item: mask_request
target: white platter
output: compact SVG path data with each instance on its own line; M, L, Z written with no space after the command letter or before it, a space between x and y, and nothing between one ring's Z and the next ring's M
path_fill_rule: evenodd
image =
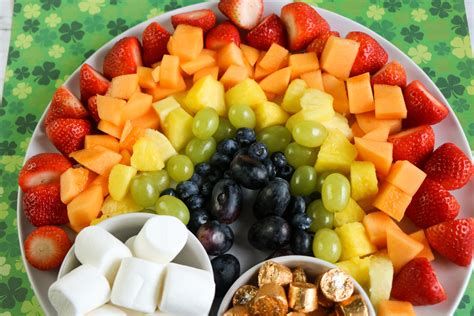
M389 55L390 60L394 59L401 63L406 69L408 82L416 79L422 82L433 95L444 103L449 104L440 91L426 74L407 56L399 49L376 33L356 22L340 15L318 8L318 12L327 20L333 29L340 32L342 36L351 31L363 31L375 38L385 49ZM438 256L433 263L439 279L446 291L448 298L445 302L432 306L416 307L416 315L449 315L453 314L465 290L471 274L472 267L460 267ZM193 10L209 8L214 10L220 19L224 18L218 11L216 3L202 3L171 11L148 20L135 26L121 34L106 44L85 61L101 71L104 56L117 40L125 36L136 36L141 39L142 32L150 22L155 21L166 27L169 31L173 30L170 20L172 15ZM250 212L244 211L238 221L231 225L235 235L235 242L230 252L235 255L240 261L242 273L267 257L269 253L258 251L251 247L247 240L247 231L254 219ZM468 143L461 127L454 113L451 109L447 118L441 123L434 126L436 137L436 147L446 142L455 143L470 157L470 151ZM43 272L33 268L24 260L29 279L41 305L48 315L56 315L47 298L47 290L50 284L56 279L58 271ZM44 114L33 134L30 145L27 151L26 159L41 152L57 152L46 136L43 123ZM452 192L462 207L458 218L474 216L473 202L474 190L474 180L462 189ZM23 258L23 242L26 237L34 228L25 217L19 201L17 208L19 239ZM64 84L79 97L79 71L81 64ZM265 9L264 16L273 13L279 14L281 7L291 1L272 1L265 3ZM253 200L247 199L244 204L245 210L250 210ZM19 189L18 201L22 200L22 194ZM407 229L415 230L413 226Z

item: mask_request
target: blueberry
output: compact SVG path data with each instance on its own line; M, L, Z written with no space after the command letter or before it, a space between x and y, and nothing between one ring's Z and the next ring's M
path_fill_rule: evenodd
M313 237L312 234L300 229L293 229L292 234L290 242L290 247L293 253L297 255L300 255L313 256L312 245L313 241Z
M217 145L217 152L219 152L228 156L233 156L239 149L240 148L238 142L233 139L226 139L222 141Z
M260 161L264 161L268 156L268 150L266 145L257 141L249 146L248 152L249 156Z
M222 177L223 176L223 172L218 168L215 168L214 166L210 172L207 179L208 179L208 181L214 184L219 181Z
M308 205L313 201L316 200L321 199L321 193L317 191L315 191L310 194L304 197L305 200Z
M198 194L190 196L188 199L186 199L185 203L190 210L190 211L194 211L200 209L204 206L205 202L205 201L204 197Z
M287 161L285 155L281 152L276 152L271 155L271 160L273 163L276 169L280 169L284 167L287 163Z
M267 170L269 177L270 180L274 178L276 175L276 170L272 162L269 158L268 158L263 161L263 163L264 165Z
M205 182L201 187L200 192L202 196L209 197L212 193L212 189L213 191L214 184L210 182Z
M191 232L196 233L200 226L208 222L209 220L209 216L208 212L203 209L197 209L199 210L192 211L190 214L190 218L187 226Z
M203 182L203 177L196 173L194 173L190 179L188 180L193 182L196 183L199 187L201 186Z
M185 200L194 195L200 194L199 193L199 187L196 183L189 180L181 182L176 185L176 191L180 199Z
M202 177L207 177L209 174L212 168L210 164L206 162L202 162L197 164L194 166L195 173L199 174Z
M220 297L224 296L227 291L230 287L240 275L240 264L237 258L230 254L225 254L216 257L211 260L211 264L213 269L214 279L216 286L216 296Z
M286 210L286 212L290 218L295 214L300 213L304 213L306 208L306 203L305 199L301 196L292 196L290 200L290 202Z
M236 135L235 137L238 143L242 146L248 146L256 141L256 135L254 130L250 128L240 128L236 130Z
M305 213L295 213L291 218L290 222L292 226L293 227L299 229L305 230L309 228L312 222L312 219Z
M291 178L294 172L294 168L288 164L287 163L284 167L277 169L277 176L282 178L288 181L288 182L291 181Z
M231 161L231 158L227 155L220 152L215 152L212 156L210 160L210 163L212 167L215 167L224 170L228 169L229 165Z
M177 197L177 192L172 188L168 188L164 190L160 193L160 196L168 195L172 196Z

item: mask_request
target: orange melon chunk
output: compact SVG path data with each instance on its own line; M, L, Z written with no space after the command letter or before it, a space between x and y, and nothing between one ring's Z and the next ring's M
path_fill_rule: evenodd
M117 126L121 126L125 123L122 115L123 106L124 107L127 101L113 97L97 95L97 107L99 118L103 120L107 121Z
M359 49L360 44L355 41L334 36L330 36L326 43L320 58L320 64L322 69L340 79L344 80L348 78Z
M128 99L139 87L139 79L137 74L129 74L125 75L118 76L113 78L110 88L110 96L116 98L124 99Z
M70 154L70 157L74 159L85 167L100 175L104 174L109 173L113 166L118 163L123 158L120 154L101 146L94 146L96 147L76 151Z
M153 88L156 84L152 74L153 70L152 68L144 67L141 66L137 68L138 82L138 83L141 88L145 88L149 89Z
M125 149L129 151L133 151L133 146L138 138L142 137L144 134L144 128L140 126L134 126L131 121L127 121L125 124L121 135L119 144L120 148Z
M321 70L316 70L308 72L307 72L300 74L300 78L304 80L309 88L319 89L317 90L325 91L324 88L322 77Z
M154 129L158 129L160 125L160 119L156 112L153 108L150 108L148 112L137 118L132 120L131 122L133 126L139 126L145 129L148 128Z
M208 67L201 69L194 73L193 78L193 82L196 82L200 79L208 75L209 75L215 79L216 80L218 80L219 68L218 66L211 66L213 67Z
M431 261L435 259L430 246L426 237L426 236L423 229L420 230L409 235L411 238L421 243L424 247L415 257L415 258L420 257L424 257L428 259L428 261Z
M362 130L357 122L358 121L354 121L352 125L351 124L351 129L354 137L363 137L364 135L364 131Z
M191 75L195 74L198 71L204 68L215 66L216 62L214 58L208 55L204 55L202 53L199 57L194 60L189 61L185 63L181 64L181 68L186 74Z
M121 161L118 163L128 166L130 166L131 160L131 155L129 151L125 149L122 149L120 152L120 153L122 157Z
M91 148L97 146L102 146L115 152L119 152L119 144L118 140L114 137L109 135L87 135L85 138L84 144L84 148L86 149Z
M80 166L79 168L70 168L61 174L60 179L60 195L61 201L65 204L67 204L80 193L84 190L92 179L93 174L89 172L89 170Z
M386 181L381 187L378 194L373 202L373 206L380 210L384 212L399 222L403 217L406 210L411 201L412 197L407 194L391 184Z
M388 174L391 166L392 160L393 144L388 142L381 142L362 138L356 137L354 139L356 148L359 154L360 160L372 161L374 164L376 169L380 174L384 176Z
M168 55L164 55L160 67L160 85L165 88L175 88L178 86L180 75L180 59L176 56Z
M183 78L181 74L179 76L178 86L175 88L167 88L163 87L160 83L156 85L153 89L147 89L144 91L148 94L152 95L153 99L153 102L163 99L168 96L181 92L186 90L186 83Z
M120 138L122 131L123 128L121 126L117 126L107 121L103 120L102 119L99 123L98 122L97 129L107 134L116 138Z
M364 217L362 221L365 228L368 236L371 242L379 249L385 248L387 244L386 232L388 227L399 228L391 218L385 213L380 211L376 211L368 214Z
M201 28L193 26L183 24L179 24L176 28L173 34L173 37L170 39L168 51L173 55L178 56L181 61L187 61L192 60L198 57L202 50L204 45L203 42L203 32Z
M260 51L259 50L255 48L244 44L240 44L240 49L241 49L244 56L247 60L251 66L254 66L256 63L260 55Z
M279 69L281 64L283 63L288 56L288 50L281 46L275 43L273 43L263 57L258 63L260 67L268 71L273 72Z
M328 73L322 73L322 78L324 90L327 93L333 96L334 99L333 104L334 110L342 114L349 113L349 105L346 88L345 82Z
M108 182L109 174L105 174L103 175L99 175L92 181L88 187L96 186L100 186L102 190L102 196L105 197L109 194L108 187Z
M157 66L153 69L151 74L154 81L157 83L159 82L160 76L161 63L160 61L160 65ZM149 88L152 89L157 86L156 85L156 84L153 86Z
M217 57L217 51L216 51L209 49L203 48L199 56L209 56L213 58L215 61Z
M426 177L426 173L410 162L406 160L401 161L396 161L392 166L389 174L385 180L393 185L397 187L412 197L416 193Z
M417 254L421 252L424 248L423 244L415 240L403 232L402 230L389 227L387 230L387 250L389 257L393 264L395 273L397 273L403 266L414 258Z
M387 141L390 130L391 129L387 126L381 126L369 132L362 137L362 138L372 140L378 141L385 142Z
M378 305L377 314L380 316L416 316L413 306L410 302L399 301L385 300L381 300Z
M370 83L370 75L368 72L363 74L350 78L346 80L350 113L356 114L374 111L374 101L371 84Z
M103 202L102 187L97 185L90 187L75 197L67 206L67 211L69 220L72 228L77 232L88 226L92 220L98 217Z
M292 69L292 79L296 78L302 74L315 71L319 69L319 62L317 56L315 52L306 52L308 53L293 54L289 56L288 64Z
M230 65L245 66L244 59L241 49L233 42L231 42L219 50L217 56L217 65L221 72L225 72Z
M394 119L384 120L375 118L375 112L368 112L366 113L356 114L356 119L361 129L366 133L367 133L381 126L388 126L390 129L390 134L392 134L400 131L402 127L401 119Z
M246 67L234 65L230 65L220 79L220 81L224 86L226 90L243 81L247 78L248 78L248 72Z
M276 94L281 94L285 92L288 86L290 80L291 74L291 67L286 67L281 69L274 72L263 79L259 84L264 91Z
M151 108L152 102L152 97L151 95L139 92L135 92L131 97L123 108L122 110L122 114L125 120L132 120L137 118L143 115L148 112Z
M374 91L375 115L377 119L402 119L407 117L407 109L404 100L402 91L399 86L386 85L374 84Z

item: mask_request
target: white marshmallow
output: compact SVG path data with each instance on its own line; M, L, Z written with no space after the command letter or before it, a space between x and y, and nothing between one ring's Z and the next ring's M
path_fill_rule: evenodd
M98 269L91 265L86 264L78 267L53 283L50 287L48 292L48 296L51 303L57 311L59 315L71 316L82 315L95 309L108 302L110 298L110 286L108 281Z
M134 254L134 244L136 237L136 235L131 237L125 242L125 244L129 249L131 252L133 256Z
M112 289L111 300L113 304L145 313L152 313L156 310L158 299L158 295L162 285L162 277L166 265L158 264L137 258L123 258Z
M186 226L181 221L175 217L169 216L155 216L147 221L136 237L134 244L134 250L135 256L144 259L159 263L169 263L176 257L185 245L187 241L188 233Z
M208 314L214 298L215 286L212 274L206 271L173 263L169 263L167 267L164 280L162 293L159 305L159 311L164 312L182 315L201 315Z
M112 285L122 258L133 256L131 252L126 245L107 231L100 227L94 225L83 229L77 236L75 242L75 255L82 264L89 264L96 267L102 272Z
M86 316L127 316L127 313L121 309L113 305L109 304L106 304L86 314Z

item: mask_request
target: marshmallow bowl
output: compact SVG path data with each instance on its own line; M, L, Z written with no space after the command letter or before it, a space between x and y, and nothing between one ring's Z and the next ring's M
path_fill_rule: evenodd
M211 307L215 290L212 268L209 258L199 241L179 220L170 216L162 216L145 213L132 213L114 217L96 225L87 227L78 234L75 242L65 258L60 269L57 281L50 286L48 293L49 299L59 315L88 315L207 315Z

